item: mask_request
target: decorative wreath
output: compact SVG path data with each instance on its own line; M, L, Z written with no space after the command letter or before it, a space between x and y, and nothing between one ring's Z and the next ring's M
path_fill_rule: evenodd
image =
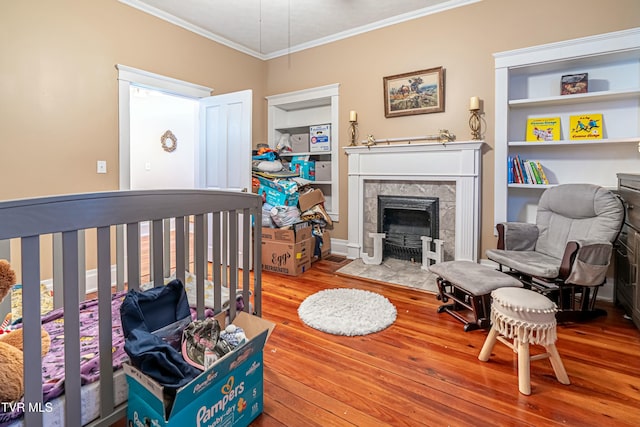
M173 152L177 147L177 139L173 133L169 130L167 130L161 137L161 144L163 149L167 152Z

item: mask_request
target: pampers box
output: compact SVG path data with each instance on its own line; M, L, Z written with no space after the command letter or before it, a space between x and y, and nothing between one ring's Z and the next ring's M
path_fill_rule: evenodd
M331 125L329 124L324 125L310 126L310 152L331 152L331 143L330 139L331 129Z
M276 324L245 312L239 312L232 323L244 329L248 341L221 359L191 382L177 391L174 401L165 398L165 391L161 385L128 363L124 365L129 391L127 425L139 426L172 427L192 426L197 427L246 427L263 411L263 349L267 339ZM216 316L221 325L225 325L226 311Z

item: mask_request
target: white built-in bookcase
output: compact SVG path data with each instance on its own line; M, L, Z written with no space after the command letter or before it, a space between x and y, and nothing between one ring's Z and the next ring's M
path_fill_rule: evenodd
M615 189L617 185L616 172L640 172L640 28L504 52L495 54L496 113L495 118L495 222L512 221L534 222L538 200L545 188L562 183L592 183ZM523 159L540 161L549 180L550 185L508 184L508 158L519 154ZM575 141L569 139L569 118L574 114L603 114L603 140ZM524 142L527 118L561 117L561 141ZM560 80L563 75L575 74L588 72L588 93L560 96Z

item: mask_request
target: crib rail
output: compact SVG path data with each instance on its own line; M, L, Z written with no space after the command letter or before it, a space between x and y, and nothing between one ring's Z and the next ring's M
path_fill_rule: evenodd
M65 365L65 425L81 425L81 399L79 302L86 297L86 254L95 259L96 290L98 297L100 361L100 418L89 425L108 425L125 415L126 405L115 406L111 352L112 342L111 296L114 289L139 289L143 280L143 246L140 229L148 226L148 275L154 286L162 286L169 271L174 269L176 277L184 281L187 270L196 276L196 311L201 318L204 314L205 289L204 282L210 267L214 286L214 311L221 312L221 286L228 286L231 303L241 283L244 301L253 301L255 314L261 315L261 199L253 194L208 190L150 190L108 192L58 196L0 202L0 257L10 258L14 267L19 260L23 297L25 407L43 408L41 344L40 340L41 312L40 290L43 243L48 235L52 244L54 300L56 306L64 305ZM42 426L44 413L36 411L26 411L23 418L26 426ZM235 316L236 305L229 303L230 318ZM19 248L19 254L11 254L14 240ZM175 253L174 265L170 265L170 253ZM87 234L95 236L94 240L87 239ZM249 310L250 304L245 304L245 310ZM242 256L237 255L241 246Z

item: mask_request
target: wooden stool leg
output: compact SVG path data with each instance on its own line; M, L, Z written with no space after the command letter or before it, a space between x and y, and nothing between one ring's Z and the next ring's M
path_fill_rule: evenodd
M559 382L566 385L570 385L570 381L567 374L555 344L550 345L545 347L550 356L550 361L556 376Z
M517 342L518 364L518 370L519 390L521 394L527 395L531 395L530 376L530 360L529 343L522 343L522 341L516 338Z
M478 359L484 362L488 361L492 350L497 340L498 332L495 326L492 326L487 337L486 338L480 353Z

